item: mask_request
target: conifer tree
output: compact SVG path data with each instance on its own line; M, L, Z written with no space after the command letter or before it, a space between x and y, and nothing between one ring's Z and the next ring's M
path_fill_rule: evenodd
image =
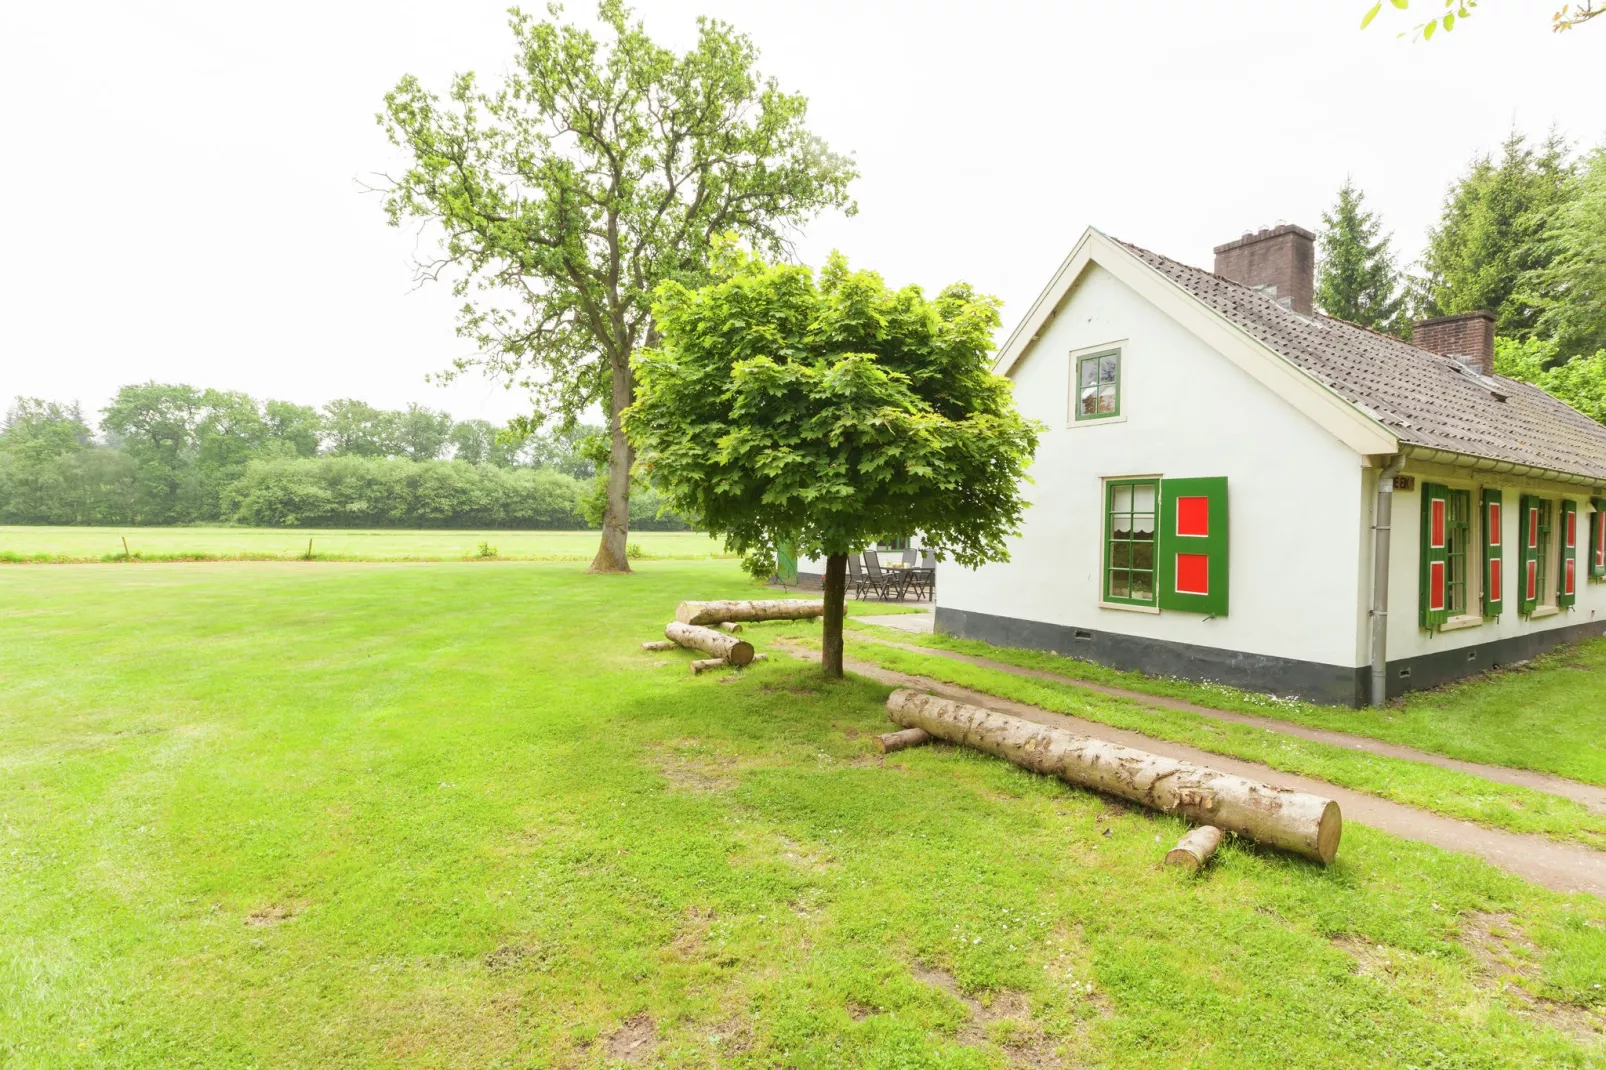
M1373 329L1403 336L1408 333L1409 321L1402 311L1405 302L1390 245L1391 237L1381 233L1381 223L1375 214L1364 207L1364 193L1347 177L1332 212L1323 214L1324 229L1320 238L1316 302L1327 315Z

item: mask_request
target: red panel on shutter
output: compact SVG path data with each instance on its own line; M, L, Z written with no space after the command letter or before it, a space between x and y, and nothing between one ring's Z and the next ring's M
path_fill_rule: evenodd
M1489 561L1489 578L1488 597L1491 602L1501 602L1501 579L1502 561L1498 558L1494 558Z
M1501 503L1490 503L1488 507L1488 545L1493 546L1501 546Z
M1576 510L1570 509L1567 512L1566 545L1569 549L1573 548L1577 545L1576 536L1576 522L1577 514Z
M1528 525L1528 548L1535 549L1538 545L1539 511L1536 507L1529 510Z
M1446 562L1436 561L1429 565L1429 609L1435 611L1441 611L1445 609L1446 586L1445 588Z
M1431 516L1430 547L1435 548L1443 548L1446 544L1446 501L1441 498L1434 498L1431 503Z
M1176 500L1176 535L1183 536L1209 537L1208 498L1203 496L1179 496Z
M1177 592L1185 594L1205 595L1209 594L1209 556L1204 554L1178 553L1176 557L1176 573L1175 588Z
M1537 561L1529 560L1526 566L1526 589L1525 598L1530 601L1537 599Z
M1606 567L1606 517L1602 517L1597 524L1598 531L1596 553L1596 559L1597 567Z
M1565 560L1565 582L1564 593L1570 595L1575 593L1576 567L1576 559L1570 557Z

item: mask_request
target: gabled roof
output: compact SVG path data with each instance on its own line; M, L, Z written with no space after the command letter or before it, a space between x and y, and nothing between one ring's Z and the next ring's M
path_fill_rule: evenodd
M1340 320L1296 313L1262 292L1127 243L1118 242L1090 229L1002 349L996 370L1006 373L1028 350L1091 259L1122 279L1362 453L1395 452L1401 444L1606 481L1606 428L1533 386L1502 377L1486 379L1468 372L1461 363ZM1296 370L1317 390L1347 404L1378 434L1364 434L1297 390L1285 392L1243 351L1243 344ZM1179 314L1167 291L1177 291L1229 329L1226 339ZM1156 289L1131 270L1137 264L1170 285Z

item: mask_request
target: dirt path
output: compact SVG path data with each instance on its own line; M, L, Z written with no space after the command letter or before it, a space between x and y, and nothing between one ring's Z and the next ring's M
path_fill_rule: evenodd
M1405 838L1477 856L1507 872L1559 892L1583 892L1606 898L1606 852L1537 836L1512 833L1438 815L1319 780L1085 720L926 678L897 672L848 657L844 664L850 671L888 685L915 688L1045 724L1276 785L1317 794L1338 801L1344 818ZM795 656L817 661L819 652L777 643Z
M1190 712L1212 719L1265 729L1286 735L1383 756L1406 759L1474 775L1494 782L1529 788L1575 801L1594 813L1606 813L1606 787L1592 785L1541 772L1471 762L1358 735L1310 727L1282 720L1199 706L1185 701L1092 683L1042 670L1026 668L981 657L855 633L854 638L916 653L941 657L1022 677L1039 679L1129 700L1148 706Z

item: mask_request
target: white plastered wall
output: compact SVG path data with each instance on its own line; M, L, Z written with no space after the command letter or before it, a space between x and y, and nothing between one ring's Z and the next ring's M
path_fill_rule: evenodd
M1098 265L1093 263L1014 371L1015 399L1022 413L1046 425L1024 494L1033 503L1011 548L1012 560L971 570L947 566L938 587L938 607L1336 665L1359 665L1356 615L1365 530L1361 457ZM1172 611L1155 614L1101 607L1103 478L1143 475L1170 477L1227 476L1229 485L1230 609L1223 619ZM1071 353L1119 342L1122 349L1121 418L1073 423L1070 406Z
M1591 490L1586 486L1473 472L1466 468L1408 462L1402 473L1414 477L1415 485L1410 491L1395 490L1392 524L1388 657L1394 661L1582 624L1606 618L1606 584L1588 578L1588 545ZM1421 489L1424 481L1470 490L1474 512L1478 507L1482 488L1502 490L1504 595L1505 604L1499 617L1432 633L1420 628ZM1518 614L1520 496L1535 494L1552 502L1553 516L1559 516L1559 501L1569 498L1578 504L1579 551L1576 603L1572 608L1526 618ZM1473 526L1472 571L1481 572L1482 559L1480 528ZM1545 600L1554 603L1558 560L1553 549ZM1560 538L1559 523L1552 537L1552 546Z

